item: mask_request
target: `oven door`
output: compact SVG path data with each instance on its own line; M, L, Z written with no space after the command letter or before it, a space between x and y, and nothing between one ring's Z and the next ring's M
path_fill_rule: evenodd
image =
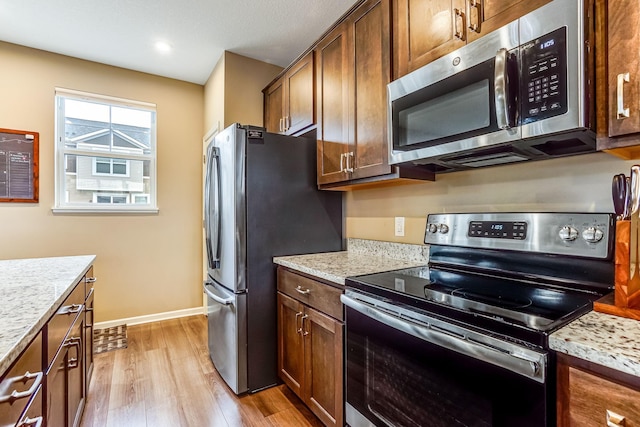
M350 427L373 426L462 426L485 427L517 426L522 427L551 425L554 415L553 386L548 386L547 354L497 339L435 318L383 302L348 289L342 297L346 310L346 419Z

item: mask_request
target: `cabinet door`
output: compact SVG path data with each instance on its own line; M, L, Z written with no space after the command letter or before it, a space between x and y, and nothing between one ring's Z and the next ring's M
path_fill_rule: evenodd
M67 355L68 351L67 347L63 346L54 359L46 376L46 422L48 426L59 426L63 427L68 425L67 416L68 407L67 390Z
M323 184L343 181L349 179L349 174L346 170L346 156L349 151L349 82L348 33L346 24L342 24L329 33L318 45L316 49L316 73L317 83L316 87L317 115L317 129L318 147L317 162L318 184Z
M640 427L640 391L635 390L573 367L559 364L559 372L558 393L559 397L558 422L558 427L595 427L611 425L619 425L629 427ZM617 423L612 419L618 416L624 417L624 421ZM609 425L608 421L613 421Z
M609 136L620 136L640 132L640 55L638 51L640 47L640 6L636 0L617 0L608 2L608 61L609 113Z
M94 352L93 343L93 334L94 326L93 328L94 316L94 290L91 289L86 299L85 304L84 344L84 382L85 396L87 396L93 369Z
M302 328L302 318L304 314L304 306L297 301L279 292L277 293L278 315L278 370L280 378L299 396L302 396L302 389L304 382L304 366Z
M286 134L293 135L309 127L314 124L315 117L314 88L313 52L311 52L299 61L285 74L284 89L285 90L284 107L285 113L284 118Z
M344 411L343 396L343 324L311 308L306 307L303 329L306 379L305 379L303 399L326 426L344 426L343 415Z
M466 38L465 0L393 0L394 8L393 18L394 62L394 77L398 78L464 45Z
M67 373L68 403L68 418L70 427L79 425L80 420L84 406L84 383L83 379L84 361L83 348L84 336L83 332L84 328L84 316L80 316L70 331L64 345L68 348L66 364Z
M552 0L466 0L467 27L468 43L511 22L545 4Z
M376 176L391 173L391 168L388 163L386 87L390 80L391 67L390 60L390 0L376 0L366 2L356 10L349 20L350 29L353 46L350 50L354 56L352 69L353 93L354 100L351 104L350 124L353 128L351 132L353 144L350 161L350 166L354 168L352 179Z
M284 107L283 103L284 99L284 93L283 84L284 78L280 78L274 84L267 88L264 94L265 99L264 106L265 110L264 115L264 124L267 131L273 133L284 133Z

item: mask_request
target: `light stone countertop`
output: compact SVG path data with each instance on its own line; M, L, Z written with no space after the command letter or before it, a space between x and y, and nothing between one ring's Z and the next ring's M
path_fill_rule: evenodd
M592 311L588 313L550 335L549 344L553 350L563 353L636 376L640 376L640 321Z
M273 260L276 264L342 285L344 285L346 277L380 272L426 265L428 261L428 247L424 245L403 244L397 243L357 239L348 239L347 246L347 251L277 257Z
M7 260L0 260L0 375L10 366L51 317L94 262L95 255Z

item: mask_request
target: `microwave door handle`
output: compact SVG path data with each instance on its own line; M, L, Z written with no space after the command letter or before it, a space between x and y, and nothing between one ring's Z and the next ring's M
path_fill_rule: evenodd
M509 116L508 93L507 57L508 53L507 49L501 48L497 53L495 57L495 74L494 78L495 94L495 104L497 125L499 129L505 130L510 128Z

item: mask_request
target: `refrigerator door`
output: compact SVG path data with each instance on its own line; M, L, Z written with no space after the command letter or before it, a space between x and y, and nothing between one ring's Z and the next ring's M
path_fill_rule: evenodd
M229 291L214 281L206 281L203 286L207 296L208 330L208 346L211 359L218 372L234 393L239 394L247 391L247 362L246 293L236 294Z
M245 268L246 260L246 251L245 247L246 235L245 166L246 131L236 126L230 126L215 137L208 147L207 154L207 171L205 183L205 235L209 276L226 288L234 292L243 292L246 288Z

